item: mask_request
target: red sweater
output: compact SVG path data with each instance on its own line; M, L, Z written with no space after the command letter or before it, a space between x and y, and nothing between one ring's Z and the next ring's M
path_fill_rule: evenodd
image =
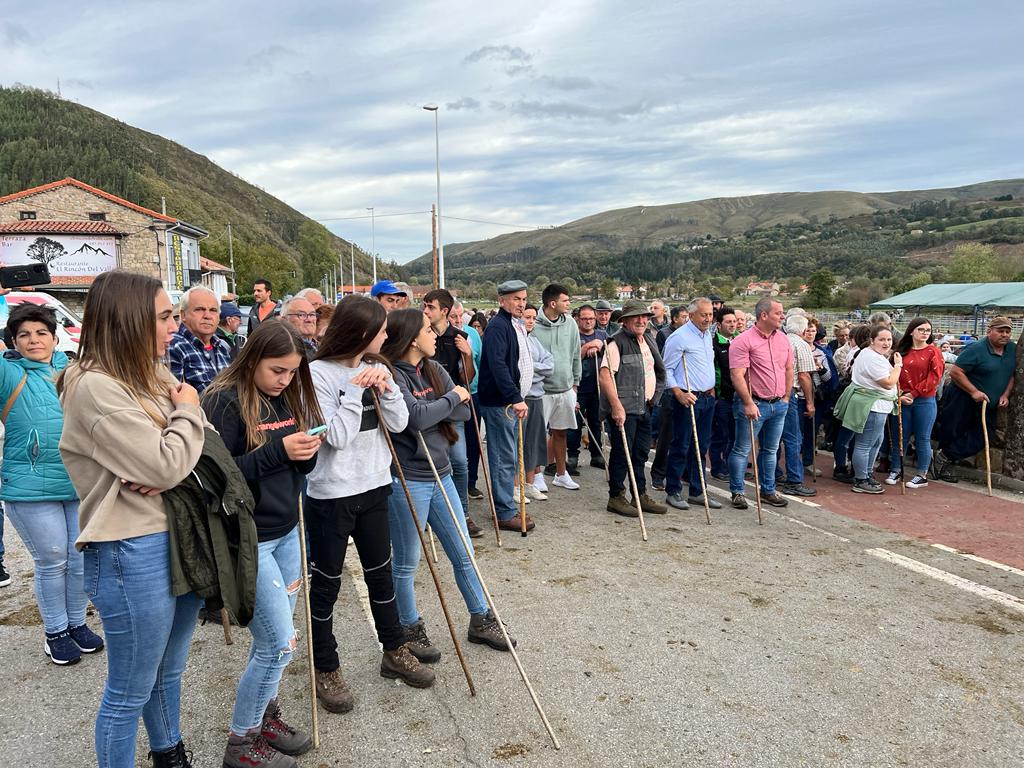
M900 377L899 386L902 391L916 397L935 397L938 385L942 378L945 368L945 362L939 348L933 345L929 345L921 349L916 350L912 348L903 357L903 367Z

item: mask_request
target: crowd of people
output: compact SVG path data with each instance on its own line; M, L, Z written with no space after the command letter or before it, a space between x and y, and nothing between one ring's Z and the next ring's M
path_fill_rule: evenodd
M706 489L711 479L727 483L732 508L748 509L750 478L757 476L760 502L778 507L815 494L819 450L834 452L833 478L861 494L883 494L886 484L923 490L931 477L955 483L957 464L982 450L982 410L990 430L1009 403L1016 357L1009 318L991 318L986 336L955 356L936 339L928 318L913 318L900 335L884 313L827 331L813 315L766 296L749 316L712 295L679 306L629 299L617 310L604 300L573 307L566 287L551 283L531 305L526 282L511 279L497 286L498 310L483 313L464 306L444 288L429 291L415 307L408 287L385 280L332 306L313 288L277 302L270 280L256 280L249 315L203 286L193 287L175 308L157 279L117 270L98 277L87 295L79 356L74 362L57 350L54 312L30 303L13 309L6 327L13 348L0 357L0 399L6 434L0 500L33 560L45 655L57 665L75 665L85 655L106 649L107 677L95 726L95 751L101 767L133 766L139 718L145 723L154 766L191 766L180 729L180 683L200 610L217 617L223 608L252 634L251 650L240 676L223 759L227 768L286 768L313 745L309 736L284 721L277 687L298 643L293 617L307 551L315 694L329 712L348 712L356 701L342 674L343 653L333 622L349 540L355 544L381 649L380 675L419 688L432 686L439 654L417 605L414 581L427 525L441 543L467 610L467 640L503 652L516 644L489 607L473 564L472 540L484 534L470 512L470 501L490 497L498 529L529 532L537 525L525 506L581 489L580 454L586 449L591 467L605 471L608 512L626 517L724 505ZM90 600L101 618L102 637L85 624ZM0 587L12 582L3 565L0 526ZM304 509L307 541L298 531Z

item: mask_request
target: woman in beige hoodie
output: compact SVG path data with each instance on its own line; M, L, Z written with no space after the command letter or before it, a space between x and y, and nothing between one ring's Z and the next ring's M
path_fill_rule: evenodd
M175 381L160 361L176 329L170 299L157 279L117 270L98 276L87 295L78 361L67 369L58 384L66 417L59 451L80 498L80 535L75 545L84 552L85 590L100 614L107 641L108 675L94 730L99 768L128 768L135 765L135 749L139 715L143 716L156 766L190 766L179 731L180 683L201 601L194 593L174 597L170 584L168 529L161 492L179 484L195 466L203 450L205 420L194 387Z

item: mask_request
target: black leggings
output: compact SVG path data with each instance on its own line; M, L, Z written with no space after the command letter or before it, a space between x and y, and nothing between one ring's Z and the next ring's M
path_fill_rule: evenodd
M311 570L310 604L312 621L314 667L321 672L332 672L340 666L333 626L334 607L338 597L349 536L353 539L360 559L378 637L385 650L394 651L403 643L403 634L398 615L391 570L391 546L388 517L389 485L350 497L324 500L308 498L306 508Z

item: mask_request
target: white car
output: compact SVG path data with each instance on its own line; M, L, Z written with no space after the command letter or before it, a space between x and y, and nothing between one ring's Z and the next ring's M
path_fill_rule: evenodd
M53 296L47 293L39 291L13 291L6 295L6 301L11 309L20 304L29 303L47 307L55 311L57 323L57 349L63 352L70 358L77 357L82 321L74 312Z

